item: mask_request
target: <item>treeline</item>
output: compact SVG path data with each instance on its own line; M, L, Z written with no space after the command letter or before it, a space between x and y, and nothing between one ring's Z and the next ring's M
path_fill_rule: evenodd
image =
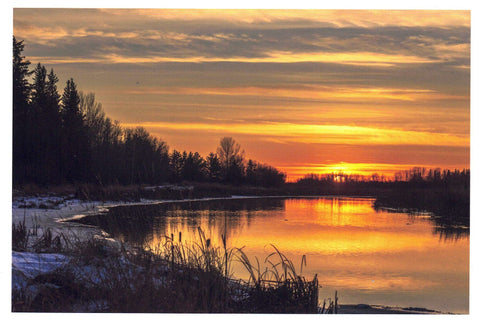
M424 185L432 185L453 186L457 185L469 188L470 182L470 169L454 170L443 169L438 168L434 169L429 169L421 167L415 167L408 170L400 171L395 173L393 179L388 178L383 175L376 173L370 175L346 174L341 172L325 174L308 174L296 181L297 184L309 186L322 185L337 183L343 184L366 183L377 183L400 184L405 183L414 184L416 187Z
M152 136L143 127L131 128L122 128L119 123L106 116L100 103L96 103L94 93L84 94L78 90L73 79L68 80L61 96L57 88L58 78L52 69L47 74L47 69L39 63L33 70L29 69L30 62L22 55L24 44L13 37L13 185L32 183L42 185L48 185L68 183L94 183L102 185L113 184L152 184L188 182L215 182L238 185L243 184L268 187L285 184L286 175L271 166L246 159L243 151L238 143L230 137L222 138L216 151L204 158L197 152L180 152L176 150L170 152L167 143Z
M456 170L429 169L418 167L395 173L393 180L376 174L368 176L350 175L339 173L319 175L315 174L310 174L298 180L294 185L294 192L312 195L330 194L345 195L365 195L377 197L373 206L378 209L389 208L397 209L402 212L406 210L414 213L427 211L435 215L435 222L440 226L469 226L470 214L470 169Z

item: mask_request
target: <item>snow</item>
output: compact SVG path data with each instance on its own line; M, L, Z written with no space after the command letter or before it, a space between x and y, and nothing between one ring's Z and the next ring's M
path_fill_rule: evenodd
M51 272L57 269L62 266L69 261L69 257L62 254L42 254L27 252L17 252L13 251L12 254L12 268L21 271L24 275L28 277L33 278L40 274L45 273Z
M200 201L205 201L223 199L230 199L233 197L227 197L221 198L211 197L197 199L177 200L147 200L143 199L138 202L98 201L82 201L69 197L47 196L37 196L33 197L21 196L15 196L12 202L12 223L17 224L25 221L26 227L31 230L36 229L40 229L37 235L41 236L43 230L50 229L54 234L61 233L65 236L72 239L87 239L96 236L104 237L109 235L96 227L63 221L71 221L82 218L86 215L101 213L106 211L112 207L130 205L159 204L173 202ZM238 196L237 198L247 198ZM253 196L248 198L254 198Z
M27 228L31 230L40 228L39 235L41 235L43 230L50 229L54 234L61 233L71 239L85 239L95 235L102 236L102 232L99 228L85 226L73 223L61 222L71 218L78 218L87 214L98 213L107 202L102 202L98 201L92 202L84 202L79 200L68 198L60 198L52 196L44 197L15 197L12 202L12 223L17 224L24 221Z
M63 254L42 254L26 252L14 252L12 254L12 289L18 289L27 288L30 280L41 274L52 272L66 264L71 259ZM30 292L30 294L34 296L36 292ZM33 287L31 289L35 291Z
M194 188L194 186L189 186L171 185L159 185L155 186L146 186L142 188L145 190L154 191L158 189L180 190L193 190Z

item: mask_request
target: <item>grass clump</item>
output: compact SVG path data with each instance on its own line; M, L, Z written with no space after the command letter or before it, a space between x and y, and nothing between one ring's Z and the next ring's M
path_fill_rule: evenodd
M295 267L291 261L272 244L274 250L265 260L266 267L262 271L259 261L255 258L256 263L254 265L242 250L238 249L238 258L249 273L249 279L247 283L248 293L249 299L246 299L244 308L254 313L318 313L318 292L319 286L316 274L312 280L308 281L301 275L303 267L306 263L306 255L302 257L300 274L297 274Z
M25 252L31 250L37 253L44 253L61 251L64 245L62 241L66 242L66 238L61 234L54 234L50 228L48 228L41 230L38 224L34 224L32 229L28 228L24 219L22 222L12 223L12 251Z
M12 248L14 251L18 251L22 252L27 250L28 246L29 240L31 233L26 226L25 220L23 220L23 221L16 224L12 222Z
M54 236L45 235L42 243L49 243L68 257L62 266L50 272L41 274L29 280L27 286L21 289L14 289L12 293L12 311L84 312L151 313L316 313L318 309L318 281L316 276L310 281L297 274L291 262L274 247L275 252L267 258L268 269L260 272L258 266L253 267L241 249L227 248L226 239L222 237L222 247L215 247L202 231L198 229L199 239L192 243L182 242L181 234L166 236L160 245L152 250L126 247L122 244L114 245L104 239L94 239L75 242L64 240L55 243ZM252 270L252 278L248 281L232 280L231 264L235 261L243 261L244 266ZM302 259L301 268L306 263Z

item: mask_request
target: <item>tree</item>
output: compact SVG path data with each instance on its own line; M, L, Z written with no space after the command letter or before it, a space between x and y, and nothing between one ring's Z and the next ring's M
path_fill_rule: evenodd
M251 185L258 186L268 187L279 186L284 184L286 179L286 175L275 168L266 164L258 163L249 159L247 165L245 174L246 182Z
M80 102L80 98L74 81L71 79L67 81L62 98L63 137L63 143L64 153L62 161L63 171L65 177L68 182L83 181L87 181L88 177L90 156L87 130L84 124L83 116L79 106Z
M52 68L50 72L47 76L47 80L45 86L45 106L41 112L42 120L42 124L45 134L45 155L44 166L46 182L57 183L61 182L61 176L58 171L61 163L61 140L62 122L60 112L60 96L57 89L58 78Z
M253 160L249 159L247 163L246 172L245 171L246 182L251 185L257 185L258 183L256 172L257 172L257 165Z
M100 183L105 182L108 177L105 173L109 168L105 166L112 157L109 158L107 155L112 153L108 144L104 142L104 139L106 124L105 114L102 109L102 104L95 102L95 93L89 93L86 95L80 91L78 92L79 100L79 109L83 118L87 133L90 146L91 160L91 169L92 175L97 182Z
M21 55L24 49L23 41L17 41L13 35L13 106L14 112L17 110L26 110L28 103L30 91L30 86L27 79L32 73L29 70L30 61L26 60L24 56Z
M34 70L33 79L33 83L31 89L31 117L36 123L31 124L32 140L31 144L32 146L32 156L33 172L34 181L43 183L45 180L44 174L45 154L45 142L46 142L44 130L45 121L43 111L47 105L45 89L47 71L46 73L46 68L39 63Z
M32 91L32 96L31 100L35 110L39 110L41 108L46 106L46 79L47 75L46 68L39 63L38 63L33 73L34 73Z
M215 154L212 152L207 156L206 161L206 165L207 173L209 180L217 182L221 180L221 175L222 169L220 161L217 154Z
M81 112L84 117L85 124L88 128L90 141L98 143L101 141L102 136L102 132L104 128L105 120L105 114L102 108L102 104L95 101L95 94L93 93L84 94L80 90L79 95L79 107Z
M222 167L225 181L238 183L243 176L244 170L243 160L244 162L244 152L239 144L231 137L225 137L220 140L220 144L217 149L217 153Z
M34 136L29 132L32 130L32 120L29 114L29 108L30 86L28 82L28 77L33 73L29 71L30 62L22 55L24 48L23 41L17 41L13 35L13 114L13 177L14 183L24 183L33 173L31 166L32 160L31 142Z
M204 181L206 174L206 163L204 159L200 155L198 152L193 153L189 152L188 154L184 151L182 159L182 179L186 181Z
M221 163L227 171L235 161L239 162L243 162L243 157L244 153L241 149L241 146L231 137L225 137L220 140L220 144L217 149L217 153Z
M34 136L33 142L35 181L45 185L48 183L58 183L60 179L58 171L60 162L60 141L61 121L59 107L59 96L56 85L58 79L52 69L48 76L46 68L39 63L34 71L31 100L31 115L35 122L32 126L32 132Z
M136 129L125 129L125 152L126 154L125 161L128 165L126 166L129 174L128 183L153 183L163 181L167 179L168 163L168 147L166 143L153 137L142 127L137 127Z
M179 182L181 178L182 170L182 156L180 152L176 150L173 150L172 154L170 155L169 164L169 171L170 169L169 176L169 180L172 182Z

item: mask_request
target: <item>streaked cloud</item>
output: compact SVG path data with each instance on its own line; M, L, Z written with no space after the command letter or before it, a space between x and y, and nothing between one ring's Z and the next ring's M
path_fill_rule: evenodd
M306 143L360 144L405 144L455 146L469 146L470 143L469 136L401 130L364 127L344 125L323 125L280 123L249 124L243 123L231 124L174 123L156 122L145 122L132 124L121 123L125 126L130 127L139 125L152 129L170 129L190 131L196 130L200 130L208 132L242 134L256 135L273 137L277 136L279 140Z
M350 101L357 99L365 100L363 99L375 100L388 99L404 101L427 100L461 99L468 100L469 96L464 96L444 94L432 90L424 89L395 89L379 87L361 88L338 86L328 86L306 85L302 87L284 87L280 86L270 87L238 87L206 88L192 87L188 88L174 87L150 88L135 89L126 92L132 94L167 94L190 95L211 95L234 96L255 96L278 97L303 98L314 99L326 98L334 100L341 98Z
M336 166L369 172L375 169L390 171L415 165L452 167L469 166L470 96L470 12L444 10L236 10L52 9L14 8L14 35L25 42L25 55L34 64L40 62L55 70L62 82L73 76L81 90L94 92L109 116L128 126L142 125L177 149L199 151L203 154L215 149L218 139L225 135L235 136L255 159L280 166L291 173L332 169Z
M277 22L283 22L293 21L298 24L312 22L323 22L329 25L341 28L346 27L358 27L403 26L470 26L470 17L467 11L458 11L432 10L428 11L410 10L393 10L389 11L377 10L263 10L259 9L245 10L217 10L213 9L183 10L168 9L164 10L151 10L139 9L129 13L157 19L188 21L200 20L205 21L217 20L245 24L271 24ZM117 10L105 9L106 12L122 16L126 14L126 10Z

